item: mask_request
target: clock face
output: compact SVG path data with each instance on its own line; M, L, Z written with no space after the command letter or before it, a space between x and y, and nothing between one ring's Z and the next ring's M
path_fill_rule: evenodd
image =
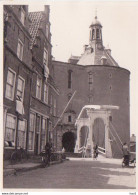
M97 46L98 49L102 49L103 47L101 43L98 43Z

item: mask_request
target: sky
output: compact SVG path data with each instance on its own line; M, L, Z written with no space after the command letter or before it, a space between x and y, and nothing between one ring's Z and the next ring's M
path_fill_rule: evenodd
M89 42L89 27L93 20L95 16L97 9L97 16L103 27L102 31L103 43L105 47L108 45L112 51L112 55L119 65L119 66L129 70L131 72L130 77L130 127L131 133L136 133L138 128L137 119L138 112L136 108L138 108L138 102L137 104L138 94L137 90L138 82L138 60L136 56L138 49L138 40L137 36L138 32L138 1L105 1L79 1L38 1L34 1L33 5L29 5L29 11L43 11L45 3L50 5L50 16L52 39L52 46L53 44L52 53L53 57L55 57L55 60L67 62L71 55L76 55L80 56L83 52L83 45L88 44Z

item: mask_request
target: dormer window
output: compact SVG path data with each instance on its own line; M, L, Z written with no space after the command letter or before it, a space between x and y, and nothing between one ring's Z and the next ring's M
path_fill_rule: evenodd
M24 25L25 17L25 12L23 8L21 8L21 16L20 20L23 25Z

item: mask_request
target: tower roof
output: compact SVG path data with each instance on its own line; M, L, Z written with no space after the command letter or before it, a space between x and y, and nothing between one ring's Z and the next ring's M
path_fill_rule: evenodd
M91 26L95 26L98 25L102 27L101 23L97 18L97 17L96 15L90 26L91 28Z

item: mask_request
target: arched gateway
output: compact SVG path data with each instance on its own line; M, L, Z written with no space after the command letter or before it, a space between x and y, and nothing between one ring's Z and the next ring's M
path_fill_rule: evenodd
M91 152L92 151L94 143L94 137L95 133L94 126L96 120L101 118L104 124L104 137L105 153L107 158L111 158L112 157L112 153L110 141L109 136L109 123L111 115L111 110L114 109L119 109L119 107L118 106L106 105L87 105L83 107L77 119L75 124L77 127L77 137L75 149L76 154L82 146L82 137L79 135L81 135L82 127L88 127L88 131L87 136L85 133L84 143L86 144L84 144L86 148L91 148ZM81 116L84 111L86 111L88 117L86 118L81 118Z

